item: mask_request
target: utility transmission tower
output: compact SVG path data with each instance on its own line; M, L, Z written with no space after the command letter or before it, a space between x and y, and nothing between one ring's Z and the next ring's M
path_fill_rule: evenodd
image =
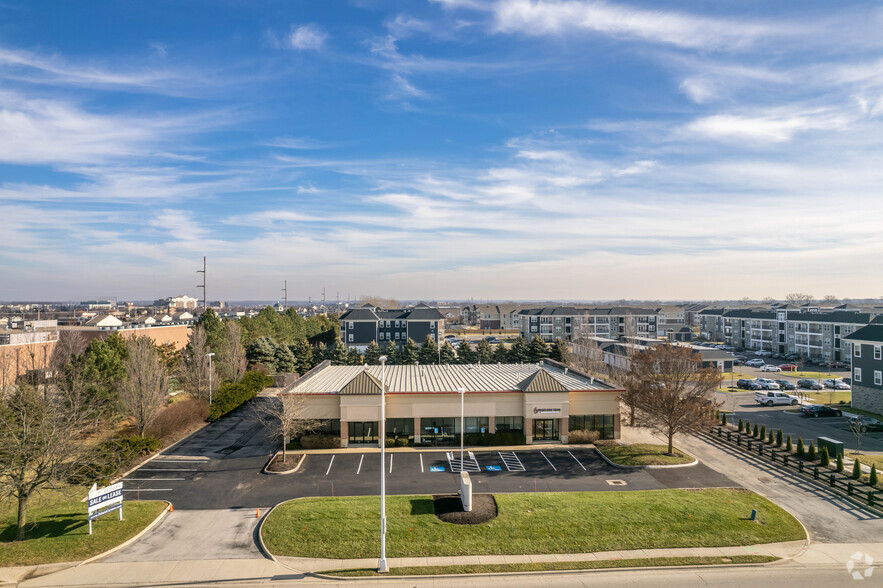
M283 311L288 309L287 308L287 280L285 280L284 283L284 287L282 290L283 295L284 299L283 306Z
M203 262L203 270L197 270L196 273L203 273L203 281L202 285L198 285L195 287L203 289L203 303L204 311L208 310L207 309L207 301L206 278L206 258L204 255Z

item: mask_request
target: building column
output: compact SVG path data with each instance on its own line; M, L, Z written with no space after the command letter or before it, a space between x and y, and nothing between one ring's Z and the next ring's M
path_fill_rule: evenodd
M533 419L526 417L523 420L524 432L526 439L526 444L533 444Z
M340 445L342 449L348 447L348 422L341 420L340 425Z
M569 424L569 417L561 417L559 420L559 439L561 443L568 444Z
M619 413L614 414L614 415L614 420L613 424L614 428L614 439L621 439L621 418Z
M414 443L416 444L421 443L421 431L422 433L421 425L421 417L417 417L413 419L414 435Z
M488 434L492 434L496 433L495 420L495 416L489 416L488 421Z

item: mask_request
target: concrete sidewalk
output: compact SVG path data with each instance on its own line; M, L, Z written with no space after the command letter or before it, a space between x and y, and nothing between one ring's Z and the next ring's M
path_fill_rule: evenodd
M618 560L667 557L723 557L739 555L766 555L782 558L793 558L801 553L805 547L805 540L767 544L744 546L709 548L681 548L625 550L587 553L562 554L514 555L488 555L445 557L420 557L388 558L389 568L458 565L537 563ZM334 559L277 557L278 562L297 572L315 572L359 568L375 568L378 563L378 558L352 559ZM824 561L824 550L818 556L819 561Z

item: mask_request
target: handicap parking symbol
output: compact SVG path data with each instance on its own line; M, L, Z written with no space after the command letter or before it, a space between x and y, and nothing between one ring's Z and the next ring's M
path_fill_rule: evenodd
M501 466L495 466L490 465L486 466L487 471L501 471Z
M442 466L431 466L430 471L433 472L444 472L445 470L446 469Z

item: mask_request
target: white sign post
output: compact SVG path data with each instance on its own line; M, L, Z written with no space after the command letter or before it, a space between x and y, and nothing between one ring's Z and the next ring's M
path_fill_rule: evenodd
M110 512L119 511L119 521L123 519L122 507L123 505L123 483L119 482L110 486L101 489L97 488L97 484L94 483L88 494L88 510L89 534L92 535L92 521Z

